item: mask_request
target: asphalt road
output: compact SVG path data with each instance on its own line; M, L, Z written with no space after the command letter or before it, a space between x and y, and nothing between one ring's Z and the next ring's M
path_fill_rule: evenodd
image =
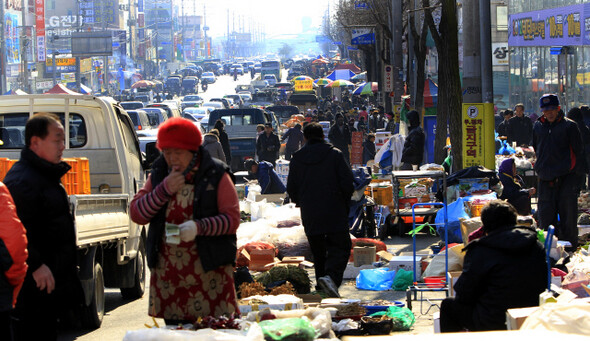
M65 326L61 331L58 340L62 341L71 340L93 341L114 340L122 340L127 331L145 328L145 324L153 325L152 318L147 315L148 304L147 293L149 285L149 272L146 287L146 293L142 299L131 301L122 298L118 289L105 289L105 315L101 328L94 330L83 330ZM340 289L341 297L348 298L371 299L383 299L393 301L406 301L406 293L395 291L366 291L356 289L355 280L350 280L343 283ZM233 81L232 77L226 75L219 77L216 83L210 84L207 91L198 93L207 101L212 98L235 93L235 86L239 84L246 84L250 82L250 75L246 74L238 77L238 81ZM414 312L416 316L416 324L409 334L429 334L433 333L432 320L432 313L439 310L435 305L429 310L431 302L435 303L437 301L425 301L419 304L414 303ZM412 254L412 239L408 237L395 237L387 240L386 243L389 250L397 255L402 254ZM439 238L420 234L417 238L417 248L421 254L427 252L427 247L437 242ZM440 293L426 293L423 300L441 298ZM158 319L158 323L163 324L163 320ZM313 271L309 271L312 276Z

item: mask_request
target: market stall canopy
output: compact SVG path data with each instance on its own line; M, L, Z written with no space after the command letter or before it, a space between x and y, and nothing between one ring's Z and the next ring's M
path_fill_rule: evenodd
M326 86L327 87L335 88L336 87L349 87L347 86L353 87L354 85L355 84L347 80L339 79L335 81Z
M341 64L337 64L334 69L337 70L349 70L355 73L356 74L361 72L361 69L357 66L355 64L349 63L339 63Z
M67 88L65 85L61 84L56 84L54 87L44 93L45 94L65 94L76 95L80 95L80 93L74 91Z
M295 77L291 80L294 81L300 81L313 80L313 78L305 75L302 75Z
M325 77L333 81L338 80L348 80L356 74L350 70L346 69L343 70L335 70L331 73Z
M427 79L425 82L424 90L423 94L424 100L424 107L427 108L436 107L437 105L438 92L438 88L437 84L432 81L431 79Z
M16 89L18 90L10 90L7 92L3 94L5 95L25 95L29 94L20 89Z
M355 75L356 76L351 77L350 81L366 81L367 79L367 73L366 71Z
M82 94L86 94L88 95L92 94L92 89L87 86L83 84L82 85L81 83L80 88Z
M376 82L366 82L359 84L359 86L353 91L353 95L372 95L376 92L378 91L378 83Z
M315 84L319 86L324 86L328 85L333 81L327 78L319 78L315 80L314 83Z
M140 80L132 85L131 88L133 89L138 88L142 88L151 87L155 85L155 83L151 81L147 80Z

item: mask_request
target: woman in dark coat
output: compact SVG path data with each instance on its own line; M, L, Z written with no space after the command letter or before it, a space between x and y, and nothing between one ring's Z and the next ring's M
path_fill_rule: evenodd
M523 189L524 184L523 180L516 173L516 167L513 157L503 160L499 168L498 173L499 178L502 183L503 189L500 199L504 199L514 206L520 215L531 215L531 197L537 191L533 188L529 189Z
M366 165L369 160L374 160L376 153L375 139L375 135L373 134L368 134L365 141L363 143L363 164Z
M225 125L222 120L218 119L215 124L214 128L218 130L219 134L219 140L222 146L224 154L225 154L226 164L231 166L231 153L229 139L227 134L224 129L224 125Z
M402 163L401 169L406 170L412 169L412 165L416 165L418 166L422 163L424 150L425 139L425 135L420 123L420 118L418 112L413 110L406 115L410 125L409 133L405 141L402 153L402 157L401 159Z

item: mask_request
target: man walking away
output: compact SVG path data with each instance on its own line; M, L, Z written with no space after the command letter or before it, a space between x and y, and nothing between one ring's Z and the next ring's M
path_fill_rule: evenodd
M62 161L62 154L65 148L65 135L64 128L55 114L41 113L35 115L27 121L25 128L25 146L22 150L20 159L9 171L4 180L14 199L18 215L26 229L29 256L27 262L29 266L22 290L18 298L15 311L17 340L55 340L57 336L57 321L60 314L79 301L81 289L77 274L75 234L73 218L71 214L66 192L60 181L61 177L72 167Z
M582 142L578 128L575 122L566 118L560 110L559 100L556 94L545 94L540 99L540 107L543 114L535 124L532 140L537 159L534 168L539 178L538 193L538 218L540 228L544 229L553 224L556 228L556 236L561 240L569 241L572 245L567 251L576 250L578 243L577 214L577 198L576 194L577 182L576 174L581 166L579 161L584 157ZM557 218L559 214L559 223Z
M317 123L311 123L304 128L304 138L306 143L303 148L296 152L291 160L287 186L287 191L291 199L301 210L301 216L305 232L309 242L314 259L314 267L317 285L332 297L339 297L338 288L341 284L343 276L350 254L352 244L350 238L348 221L349 205L353 191L353 174L342 152L325 141L322 126Z
M420 117L417 111L413 110L406 115L410 124L408 135L404 143L401 159L402 163L401 170L408 170L419 167L423 160L425 138L425 134L420 124Z
M582 166L577 174L578 180L578 195L580 190L587 188L586 184L587 176L590 166L590 129L585 125L582 112L580 108L574 107L569 110L566 117L572 120L577 124L583 144L583 153L584 157L578 160Z
M280 146L280 142L278 136L273 132L272 123L265 123L265 132L258 136L257 141L257 154L259 158L259 161L266 161L270 163L274 166L279 154Z
M508 123L507 136L508 143L516 142L516 146L530 145L532 136L533 125L531 119L524 115L524 106L521 102L515 106L515 116L510 119Z
M344 116L339 112L336 116L336 121L334 125L329 129L328 137L331 143L342 152L346 162L346 164L350 165L349 156L349 146L351 143L351 131L349 127L344 120Z
M282 138L282 142L286 141L285 156L285 160L290 160L293 153L300 149L303 144L303 133L301 129L302 128L301 124L297 123L294 127L288 129L288 131L284 134Z

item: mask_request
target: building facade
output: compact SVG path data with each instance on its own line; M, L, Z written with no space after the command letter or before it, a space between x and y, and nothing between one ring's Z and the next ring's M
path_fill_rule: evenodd
M510 51L509 73L510 95L510 104L524 103L526 112L531 113L539 111L538 99L545 93L554 93L558 95L565 111L572 107L590 103L590 1L572 0L514 0L509 2L508 11L508 43Z

